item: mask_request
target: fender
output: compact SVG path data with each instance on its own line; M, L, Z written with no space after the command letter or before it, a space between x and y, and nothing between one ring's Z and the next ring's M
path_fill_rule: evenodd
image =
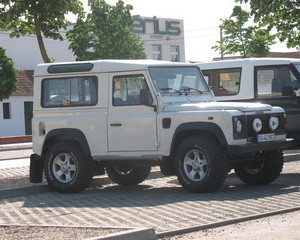
M225 136L222 130L217 124L208 122L191 122L189 123L185 123L178 126L174 133L173 139L172 140L171 149L173 149L178 141L178 137L186 132L191 132L192 130L194 134L197 131L201 131L211 133L216 137L222 146L228 146L228 144Z
M70 128L64 128L60 129L55 129L48 132L44 141L43 150L43 152L48 143L52 141L52 139L67 140L71 140L75 141L79 143L85 155L91 156L91 154L88 142L83 132L78 129Z

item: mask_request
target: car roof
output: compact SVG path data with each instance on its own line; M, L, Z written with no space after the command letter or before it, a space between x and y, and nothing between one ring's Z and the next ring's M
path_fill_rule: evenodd
M254 62L252 63L256 66L278 65L281 65L293 63L299 63L300 65L300 59L294 58L248 58L244 59L240 59L224 60L207 62L195 63L201 68L206 68L219 67L217 68L227 67L234 66L232 67L242 66L242 64L246 64L248 62Z
M40 64L35 68L34 76L40 76L60 74L61 75L66 74L70 74L82 72L86 73L93 72L93 73L98 72L102 73L107 72L129 71L140 70L144 70L149 68L147 67L154 67L171 66L169 67L178 66L196 66L192 64L175 62L152 60L96 60L92 61L88 61L68 62L52 63Z

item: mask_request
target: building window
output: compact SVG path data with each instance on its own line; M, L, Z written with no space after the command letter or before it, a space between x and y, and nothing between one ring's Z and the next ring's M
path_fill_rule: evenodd
M162 60L162 50L161 45L154 45L152 46L153 54L153 59L158 60Z
M179 46L171 46L171 61L175 62L179 62L180 61L179 52Z
M11 114L10 103L3 103L3 119L11 119Z

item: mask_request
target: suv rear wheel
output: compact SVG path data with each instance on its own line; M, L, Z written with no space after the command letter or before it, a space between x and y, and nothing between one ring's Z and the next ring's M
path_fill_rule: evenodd
M204 135L200 137L192 137L185 140L181 143L177 152L175 159L175 168L178 179L181 185L186 189L191 192L211 192L219 188L224 182L228 172L228 161L226 155L223 150L218 141L212 137L208 135Z
M64 142L59 142L52 146L49 150L46 156L44 169L46 178L49 185L55 190L59 192L66 193L74 193L79 192L83 190L89 186L92 180L91 159L83 154L79 145L75 142L70 142L66 141Z
M256 155L256 161L250 165L236 167L235 170L236 175L244 182L248 184L255 185L262 185L267 184L272 182L279 177L283 167L283 155L282 151L271 151L267 152L263 152Z

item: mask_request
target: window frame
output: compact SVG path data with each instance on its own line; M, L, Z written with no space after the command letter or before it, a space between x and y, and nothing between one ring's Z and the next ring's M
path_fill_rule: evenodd
M176 62L180 62L180 46L176 45L171 45L170 48L171 61ZM174 53L178 54L176 55L177 57L177 61L175 60L173 60L173 55ZM174 48L177 50L179 50L175 52L171 50Z
M112 106L115 107L119 107L138 106L142 106L144 105L140 103L138 104L123 104L117 105L115 102L115 95L114 97L115 91L115 78L129 78L138 77L142 77L144 78L144 82L146 86L150 93L150 90L147 82L146 77L145 75L141 73L142 74L138 74L122 75L114 75L112 79ZM128 95L128 88L126 88L127 93ZM126 84L127 86L127 81Z
M11 103L9 102L3 102L3 106L2 104L3 110L3 119L6 120L13 118L11 116Z
M162 45L160 44L153 44L152 47L152 55L154 60L162 60L163 59L162 54ZM154 52L154 47L158 47L160 51L159 52L159 58L155 58L154 55L155 57Z
M79 76L62 77L58 77L44 78L41 83L41 95L40 104L42 108L60 108L81 107L86 107L95 106L98 104L99 100L99 84L98 77L95 75L89 75L87 76L81 75ZM44 85L46 81L50 80L62 80L67 79L71 80L72 79L77 79L79 78L89 78L94 81L95 81L96 85L95 94L95 102L94 102L90 104L75 104L57 105L45 106L44 103L45 90Z
M238 70L239 71L235 71L239 73L238 86L237 90L235 93L227 94L218 94L214 91L213 91L216 97L229 96L235 96L239 94L241 89L242 70L242 69L242 67L232 67L228 68L222 68L208 69L202 70L201 68L202 73L205 79L206 78L208 77L207 84L212 87L212 91L214 88L214 86L208 81L210 80L208 76L208 75L203 74L206 72L211 72L209 73L216 72L217 72L218 76L218 83L217 88L218 86L218 91L220 91L220 82L221 82L220 78L220 74L225 73L232 73L234 70ZM228 72L231 71L233 71L232 72Z
M271 95L266 96L262 96L262 94L259 95L258 90L258 71L261 70L268 70L273 69L277 67L287 67L289 70L291 74L293 74L296 79L300 82L300 80L296 72L296 75L295 73L295 69L293 69L293 64L277 64L275 65L259 65L254 67L254 89L255 99L269 99L276 98L293 97L291 96L287 96L273 95L272 91L271 90Z

